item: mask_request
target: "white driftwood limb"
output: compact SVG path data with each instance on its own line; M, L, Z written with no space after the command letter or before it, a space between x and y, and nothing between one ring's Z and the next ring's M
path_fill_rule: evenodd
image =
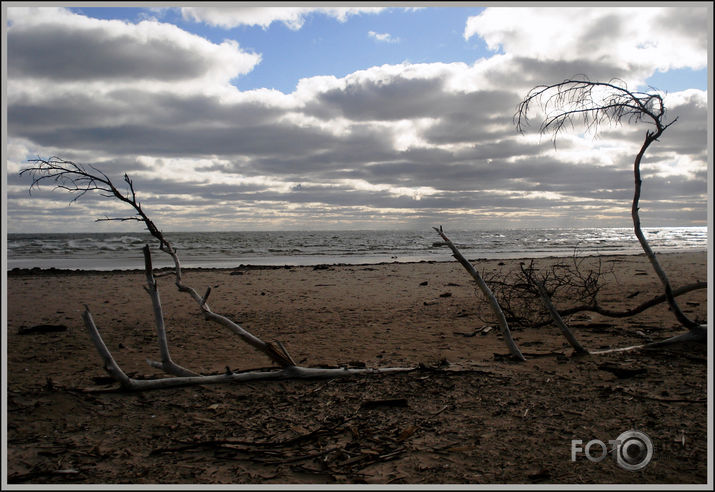
M289 379L318 379L344 377L366 374L379 374L414 371L416 367L362 368L313 368L294 366L281 369L254 371L213 375L206 375L182 376L143 380L134 379L127 376L115 360L103 341L90 312L86 305L82 316L94 344L103 360L105 369L113 379L119 382L122 388L134 391L149 390L208 384L227 383Z
M147 362L153 367L161 369L168 373L183 377L192 376L198 376L198 374L183 367L175 363L172 359L169 351L164 319L159 292L158 285L154 277L153 272L150 249L147 244L143 249L145 261L145 271L147 282L145 289L150 295L152 302L157 333L161 357L161 362L159 362L147 359Z
M107 372L124 387L128 389L132 385L131 380L121 369L115 361L100 335L95 324L88 306L85 305L85 311L83 312L82 317L89 332L91 338L97 350L102 358L104 367Z
M539 292L542 302L549 312L554 322L577 353L587 354L590 352L580 344L573 334L568 326L564 321L553 304L542 282L534 281Z
M479 273L474 267L461 253L449 238L444 233L441 227L437 229L435 226L435 230L439 234L452 251L454 256L473 278L482 292L487 298L492 309L497 318L506 344L513 356L519 360L524 361L525 359L523 355L513 339L505 316L500 306L498 301Z
M209 288L204 296L200 296L196 290L191 287L184 284L182 278L182 273L181 264L175 249L162 237L161 249L172 257L174 264L175 283L179 291L188 293L200 307L206 319L220 324L228 328L241 338L247 343L268 356L272 360L282 367L290 367L296 365L285 350L277 350L274 345L263 341L243 328L237 323L222 315L213 312L207 302L208 295L211 293Z

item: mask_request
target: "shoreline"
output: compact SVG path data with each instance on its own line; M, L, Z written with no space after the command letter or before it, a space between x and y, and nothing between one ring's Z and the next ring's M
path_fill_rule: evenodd
M296 268L317 269L332 267L356 267L390 265L402 265L448 263L457 261L450 253L447 258L410 260L381 260L361 262L340 261L336 262L296 263L285 262L255 263L240 263L234 266L184 266L182 258L182 272L219 272L241 270L275 270ZM14 276L56 274L70 274L74 275L89 274L128 273L144 272L144 268L139 267L102 269L63 268L53 267L20 267L6 268L7 277ZM496 261L550 260L560 258L572 258L575 254L560 254L551 252L540 255L529 255L528 253L503 256L495 256L468 258L470 262ZM623 256L634 256L645 255L642 250L615 251L604 253L590 252L576 256L580 258L609 258ZM707 253L707 248L683 248L678 250L656 251L658 256L694 253ZM172 265L155 266L154 271L159 272L166 272L174 269Z

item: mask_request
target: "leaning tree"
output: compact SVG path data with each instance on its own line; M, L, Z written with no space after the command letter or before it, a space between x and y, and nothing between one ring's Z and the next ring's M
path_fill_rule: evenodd
M668 121L663 98L658 92L642 92L629 90L623 81L616 79L606 82L591 81L586 76L577 76L559 83L535 86L518 105L514 117L514 122L519 132L523 133L530 122L528 116L536 105L543 113L543 119L538 129L539 135L551 134L555 145L557 137L565 130L574 128L579 122L595 135L602 125L646 123L650 126L645 133L643 142L635 157L633 165L634 185L631 213L635 234L644 252L663 286L665 299L680 324L689 330L685 333L648 346L684 341L706 341L706 324L701 324L689 318L682 310L676 300L676 294L703 286L687 286L674 291L668 277L642 231L639 210L642 182L640 166L647 149L662 136L665 131L677 121L677 117Z
M19 173L31 175L32 181L30 191L44 183L52 183L57 188L74 194L73 202L88 193L98 193L105 197L119 200L135 212L133 216L96 219L100 221L137 221L143 223L150 234L158 241L159 249L172 258L174 282L179 291L188 294L198 306L206 319L226 327L257 351L261 352L273 362L274 366L264 370L232 371L222 374L200 375L175 363L170 355L163 312L149 245L143 248L145 263L146 284L144 288L151 297L161 357L161 361L146 360L150 365L163 370L174 377L145 380L130 378L121 368L104 343L88 306L86 304L82 317L93 342L103 361L105 370L127 390L147 390L201 384L301 378L331 378L370 373L385 373L409 371L416 368L389 367L385 368L319 368L298 366L280 340L273 343L262 340L228 317L213 311L208 304L210 286L202 295L183 280L181 263L176 249L146 213L138 199L134 184L128 175L124 174L124 189L120 189L106 174L92 165L87 166L56 157L45 159L38 158L27 161L32 164Z

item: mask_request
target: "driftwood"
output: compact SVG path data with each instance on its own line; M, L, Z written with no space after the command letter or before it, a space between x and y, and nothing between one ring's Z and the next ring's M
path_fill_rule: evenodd
M226 327L252 347L265 355L279 367L266 370L258 370L235 373L230 371L216 375L200 375L175 363L170 356L158 286L153 269L150 249L148 245L143 248L147 284L144 288L151 297L161 357L161 362L147 360L149 364L175 376L151 380L139 380L128 377L118 364L104 343L90 311L86 305L82 317L92 340L103 361L104 368L114 380L118 381L123 388L129 390L148 390L192 385L265 380L345 377L362 374L404 372L415 369L398 367L378 368L314 368L297 366L283 344L279 342L275 344L265 342L227 317L212 311L207 301L211 291L209 287L202 296L193 288L185 284L183 280L181 264L176 250L140 206L132 180L124 173L124 181L129 190L125 194L117 188L106 174L91 166L86 167L70 161L54 157L47 159L34 159L32 167L22 170L20 174L28 173L34 178L30 190L46 181L54 182L56 187L76 194L74 201L90 191L97 191L104 196L118 199L133 208L136 214L132 217L106 218L97 220L121 221L132 220L143 222L150 234L159 241L159 249L170 256L174 264L172 274L175 278L175 284L180 292L186 293L197 303L206 319Z
M160 299L158 285L154 276L153 271L150 250L147 244L143 250L145 261L145 270L147 281L147 285L145 289L149 294L151 298L153 307L161 358L161 363L147 359L150 366L161 369L170 374L174 374L178 376L187 377L198 376L198 374L182 367L173 362L169 352L168 344L165 327L163 312ZM91 336L99 336L95 326L94 331L90 331ZM89 310L86 308L87 314L90 320ZM111 359L111 354L107 354ZM85 319L86 324L89 320Z
M637 306L623 311L616 311L605 308L597 304L576 306L559 311L561 316L566 316L582 312L593 312L605 316L615 318L622 318L634 316L668 300L666 294L661 294L643 302ZM707 288L707 282L701 281L686 285L672 291L672 296L677 297L696 290Z
M571 307L558 309L558 314L562 319L583 312L590 312L611 318L625 318L635 316L668 300L665 294L656 295L633 307L621 310L614 310L600 304L597 296L603 285L602 279L605 273L614 273L610 270L603 272L600 259L596 270L582 271L581 263L586 257L577 258L574 254L571 265L564 263L553 264L547 273L541 276L549 296L552 300L558 290L568 289L561 297L577 304ZM554 321L549 312L538 308L545 308L535 282L528 277L535 269L532 259L531 264L517 272L504 273L498 272L489 275L482 273L486 282L493 291L510 323L537 328L549 325ZM673 297L679 297L696 290L707 289L707 281L697 281L672 290ZM629 299L633 298L641 292L637 291L624 296Z
M335 368L337 369L300 367L292 364L279 369L259 370L240 372L232 372L214 375L200 375L175 364L169 355L164 323L157 285L151 272L151 254L148 246L144 246L144 251L149 287L145 289L150 294L153 303L157 330L163 362L147 361L154 367L161 368L177 377L143 380L133 379L126 375L114 358L101 337L88 306L86 306L82 316L91 338L103 361L105 370L126 390L150 390L195 385L233 382L233 383L264 380L334 378L373 373L407 372L415 368Z
M458 261L473 278L482 292L488 300L493 312L497 318L506 344L511 354L517 359L521 361L526 360L513 339L509 327L508 323L499 303L489 288L480 274L474 267L462 254L450 239L446 235L441 226L434 229L442 238L447 245L452 251L454 256Z
M29 327L21 327L17 330L19 335L26 335L42 333L47 333L60 332L67 331L68 327L66 325L58 324L60 325L48 324L42 324Z
M521 270L530 283L535 285L542 302L552 317L553 321L577 353L582 354L590 353L577 340L568 326L565 322L552 302L551 297L547 291L545 284L545 279L535 280L532 270L526 270L521 264Z
M208 375L182 376L143 380L134 379L127 376L115 360L103 341L87 306L82 316L94 344L103 360L105 369L113 379L120 383L122 388L128 390L147 390L162 389L196 385L223 383L234 383L267 380L320 378L330 378L350 376L358 374L396 372L406 372L415 368L356 369L351 368L329 369L292 366L282 369L259 371L250 371L226 374Z

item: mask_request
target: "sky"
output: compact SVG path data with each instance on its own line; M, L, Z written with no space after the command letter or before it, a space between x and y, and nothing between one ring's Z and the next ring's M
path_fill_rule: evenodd
M124 173L130 175L144 210L163 231L426 229L439 225L452 230L559 227L629 227L633 182L633 160L649 127L646 123L602 126L596 134L576 125L556 138L539 134L539 110L522 134L513 123L515 109L531 88L583 75L596 82L618 79L632 91L656 91L665 99L667 121L678 120L648 151L642 165L641 218L644 226L707 226L709 145L708 86L711 2L623 6L616 4L559 3L558 7L509 3L444 6L419 3L256 3L135 4L131 7L106 7L81 4L3 2L5 111L4 188L7 232L139 231L141 223L94 221L98 218L132 216L126 205L94 193L72 202L73 195L47 184L29 193L30 178L18 175L31 158L59 157L99 169L121 186Z

